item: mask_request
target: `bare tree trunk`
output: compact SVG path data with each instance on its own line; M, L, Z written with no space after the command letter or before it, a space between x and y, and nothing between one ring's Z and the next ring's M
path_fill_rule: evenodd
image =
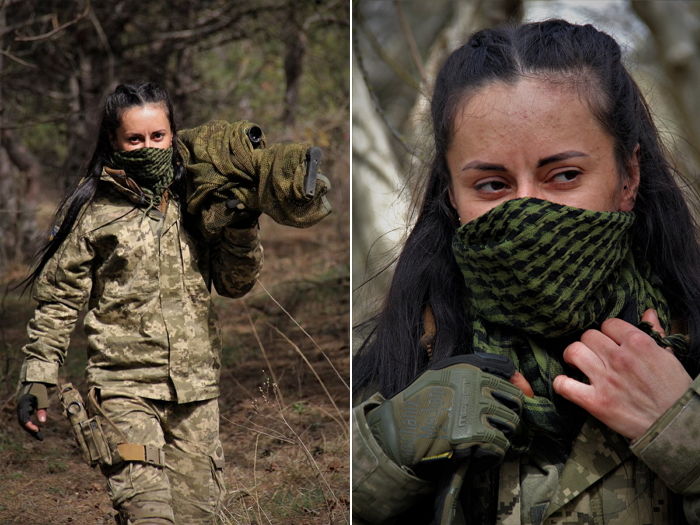
M5 244L6 263L17 263L26 259L27 250L34 245L38 234L35 217L39 194L39 178L41 171L41 167L38 161L23 144L16 140L10 130L3 130L0 134L0 142L4 159L3 167L0 171L3 182L2 195L2 210L4 226L3 244Z
M700 154L697 148L700 143L700 122L697 117L700 112L700 101L697 95L698 86L700 86L700 57L697 52L700 45L700 7L692 2L652 2L640 0L634 0L630 3L635 12L651 31L659 61L668 79L666 91L675 107L675 116L679 121L688 141L691 146L690 150L683 153L694 156L692 160L696 167L700 165ZM700 188L700 181L695 180L695 186Z
M352 221L355 226L352 245L353 281L357 285L354 295L354 318L359 321L373 313L389 282L390 272L386 271L358 289L360 285L371 277L384 266L388 266L397 253L396 247L404 239L407 203L399 194L402 184L399 161L395 158L383 121L372 105L368 89L355 63L353 69L353 139L352 143L353 169L352 194L353 198Z
M9 160L0 140L0 233L2 233L2 239L0 242L0 269L5 268L8 260L6 241L6 232L8 228L9 210L9 204L6 198L7 194L4 187L11 180L10 172ZM4 3L0 7L0 49L5 49L6 6ZM0 130L3 129L5 109L3 95L3 82L0 82ZM4 71L4 55L0 53L0 71Z
M0 229L2 236L0 243L0 266L13 265L26 260L27 251L31 249L37 236L36 220L35 219L39 193L38 182L41 171L40 164L24 145L19 142L12 131L3 127L5 108L1 81L0 83ZM6 9L3 5L0 9L0 36L0 48L5 49L4 29L6 25ZM0 53L0 71L3 71L5 57Z
M306 48L306 38L301 25L295 22L294 15L295 10L292 6L290 10L291 23L285 39L285 48L284 67L286 86L284 100L284 107L282 119L285 126L293 126L296 119L296 110L299 94L299 87L303 66L303 60Z

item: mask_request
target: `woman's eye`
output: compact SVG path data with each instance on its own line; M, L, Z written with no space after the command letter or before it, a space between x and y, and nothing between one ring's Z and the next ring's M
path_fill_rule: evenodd
M503 181L499 180L489 180L476 185L475 188L479 191L490 193L498 192L502 190L507 188L507 184Z
M156 139L160 139L164 137L164 133L160 132L156 132L154 135L155 140Z
M577 170L570 170L562 172L556 174L551 178L555 182L565 183L574 181L577 177L581 175L581 172Z
M139 137L133 136L135 137L129 137L128 140L130 143L135 144L139 142Z

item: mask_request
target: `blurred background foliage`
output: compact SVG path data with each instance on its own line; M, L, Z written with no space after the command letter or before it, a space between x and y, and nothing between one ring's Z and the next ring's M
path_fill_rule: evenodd
M624 60L648 100L667 147L680 173L685 176L688 189L696 191L700 188L700 99L696 96L700 81L700 2L691 0L434 0L428 3L408 0L353 0L353 131L352 224L353 317L356 324L372 315L380 304L390 280L392 265L412 220L410 203L427 169L432 146L428 108L433 79L447 55L466 41L469 34L479 29L505 23L561 18L577 23L590 23L615 37L622 46Z
M348 148L349 76L349 0L177 0L144 2L137 0L92 1L88 0L0 0L0 233L0 270L6 279L26 272L27 261L45 237L51 215L64 192L78 180L93 149L102 101L119 83L146 78L163 84L172 96L180 129L215 119L250 119L260 124L272 142L284 140L306 141L337 149L326 155L325 168L337 152ZM347 208L348 192L334 197L336 208Z

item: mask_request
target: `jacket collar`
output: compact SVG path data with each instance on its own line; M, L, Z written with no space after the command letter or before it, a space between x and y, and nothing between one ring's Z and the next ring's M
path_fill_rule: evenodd
M108 167L104 167L99 181L106 182L113 189L125 197L131 202L141 207L148 207L148 202L138 184L132 178L128 177L125 171ZM152 211L161 216L165 213L169 199L169 193L167 190L161 202L161 207L149 210L149 215Z

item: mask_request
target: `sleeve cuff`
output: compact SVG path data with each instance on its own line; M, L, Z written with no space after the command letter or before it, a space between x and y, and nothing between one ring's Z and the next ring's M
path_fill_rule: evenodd
M58 371L59 367L58 363L43 361L36 359L26 359L23 364L20 373L20 382L38 382L45 383L49 385L56 385L58 382Z
M225 227L222 231L222 239L226 242L239 246L247 246L255 243L259 236L259 227L256 221L256 224L246 227L237 227L232 225Z
M700 495L700 440L696 437L700 427L700 376L698 376L683 396L670 408L641 436L631 443L630 449L637 456L673 491L682 495Z
M405 467L401 467L389 459L375 439L370 430L366 420L367 411L379 405L384 399L381 395L376 394L353 410L352 445L353 479L352 507L353 515L370 523L380 523L407 510L417 503L415 497L430 494L433 490L432 484L415 476Z

